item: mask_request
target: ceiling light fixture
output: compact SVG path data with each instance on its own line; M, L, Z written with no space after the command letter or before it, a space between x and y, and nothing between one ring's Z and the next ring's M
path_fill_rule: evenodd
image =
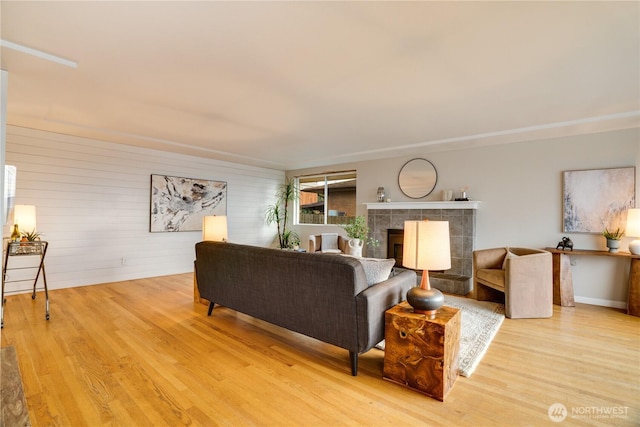
M2 39L0 41L0 46L40 58L69 67L73 68L77 68L77 63L73 61L51 54L15 43Z

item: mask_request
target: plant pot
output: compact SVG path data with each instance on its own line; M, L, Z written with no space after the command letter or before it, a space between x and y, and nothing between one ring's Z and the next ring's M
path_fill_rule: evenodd
M609 249L609 252L613 253L618 252L618 250L620 246L621 240L609 239L607 239L607 243L606 244Z
M347 254L359 257L363 256L362 255L363 241L357 238L353 238L348 241L348 244L346 250Z

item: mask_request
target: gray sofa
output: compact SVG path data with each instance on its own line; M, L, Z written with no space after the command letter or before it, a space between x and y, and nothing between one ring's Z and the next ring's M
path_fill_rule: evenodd
M279 326L340 347L349 351L352 375L357 375L358 354L368 351L384 338L384 312L405 299L407 290L416 285L416 274L412 271L402 271L379 283L368 286L362 262L357 258L316 253L304 253L236 244L206 241L197 243L195 267L197 284L201 297L210 301L209 316L216 303Z

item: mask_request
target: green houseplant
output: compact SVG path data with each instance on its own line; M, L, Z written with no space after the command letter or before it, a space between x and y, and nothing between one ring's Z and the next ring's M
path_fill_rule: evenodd
M265 217L267 225L276 224L279 242L279 248L284 249L291 247L290 239L298 235L293 231L287 230L289 220L288 215L290 204L296 200L297 194L295 186L295 180L292 179L279 186L276 192L276 202L272 205L268 206L265 213ZM298 236L298 245L300 240Z
M369 228L366 221L365 217L363 215L359 215L347 224L342 226L346 232L347 236L353 239L357 239L361 240L365 244L376 246L380 243L372 238L368 237L369 232Z
M608 249L609 247L609 252L618 252L619 247L620 245L620 241L624 235L625 231L620 229L619 227L615 230L609 230L606 226L602 234L606 239L606 243Z
M21 235L23 240L25 240L31 242L35 241L40 240L40 233L38 232L35 229L29 232L25 232L23 231Z

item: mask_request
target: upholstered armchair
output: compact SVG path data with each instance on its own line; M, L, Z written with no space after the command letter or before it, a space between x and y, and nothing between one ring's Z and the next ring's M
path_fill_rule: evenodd
M308 252L338 253L345 253L348 242L347 238L336 233L325 233L318 235L309 235L309 243Z
M508 318L547 318L552 316L553 308L552 254L543 250L521 248L494 248L473 251L473 271L474 291L477 300L504 301L505 305L505 313Z

